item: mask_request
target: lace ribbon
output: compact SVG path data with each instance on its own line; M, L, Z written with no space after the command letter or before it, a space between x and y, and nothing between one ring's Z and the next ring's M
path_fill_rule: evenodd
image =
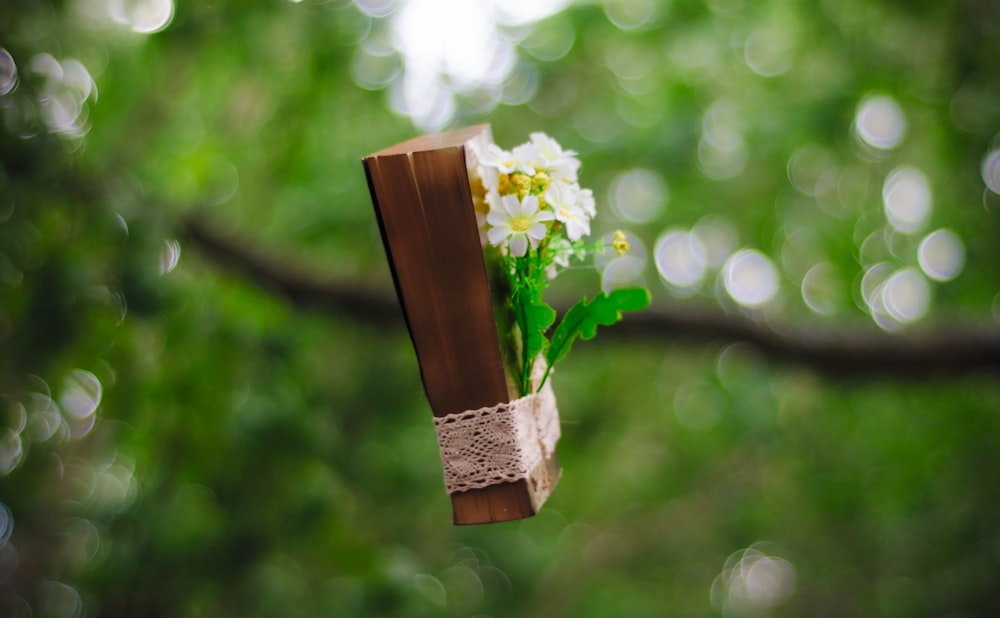
M550 379L540 392L494 406L452 414L434 419L444 469L445 483L450 494L528 478L531 473L553 455L560 435L558 412Z

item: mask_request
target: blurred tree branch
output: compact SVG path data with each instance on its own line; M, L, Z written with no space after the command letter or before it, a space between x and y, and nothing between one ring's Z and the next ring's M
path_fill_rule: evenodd
M683 341L725 344L736 342L750 343L772 360L805 365L822 372L842 376L915 378L929 376L960 376L979 371L1000 369L1000 331L993 325L954 324L945 329L907 334L890 334L875 329L840 326L819 329L812 325L765 323L741 314L727 313L717 307L690 303L659 304L642 313L627 315L622 323L603 332L601 340L614 338L647 341ZM365 288L351 282L324 278L269 252L248 249L256 244L220 231L216 225L199 216L188 216L180 222L181 236L210 261L249 280L262 288L286 298L298 307L336 313L379 327L403 325L398 302L388 289ZM557 306L561 313L567 307Z
M381 326L399 324L401 315L397 300L384 289L365 288L349 282L324 278L270 252L249 250L251 243L220 231L217 226L198 216L189 216L181 221L180 229L181 237L198 248L202 255L218 265L241 275L261 287L286 298L298 307L338 313L355 320Z

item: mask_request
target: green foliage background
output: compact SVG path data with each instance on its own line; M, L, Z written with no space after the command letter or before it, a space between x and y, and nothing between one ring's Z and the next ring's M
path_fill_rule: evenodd
M580 342L554 378L563 423L560 456L566 473L541 515L522 522L467 528L451 527L430 415L403 320L388 328L306 309L221 269L182 238L179 223L193 213L246 240L246 249L302 263L319 275L389 292L390 281L359 158L417 133L411 121L388 110L386 91L361 88L354 82L362 48L385 38L391 18L374 18L350 2L180 2L166 30L141 36L94 14L100 3L12 0L0 13L0 45L18 66L18 86L0 97L0 515L0 616L655 616L768 615L988 616L1000 610L1000 384L993 369L934 379L839 378L771 361L750 346L725 340L696 344ZM650 250L665 227L690 227L710 213L727 218L742 243L772 257L782 283L767 319L818 330L849 328L880 333L856 301L868 233L884 227L880 190L884 177L898 165L919 166L933 186L932 228L952 228L965 244L965 269L954 281L932 285L931 314L907 329L915 333L957 323L994 331L1000 278L999 197L985 188L980 166L1000 130L1000 11L990 2L679 1L578 3L531 26L511 27L520 67L538 81L534 94L516 105L484 106L476 94L461 95L450 126L489 121L499 144L511 146L542 129L581 153L583 182L603 201L616 173L637 167L656 171L669 185L670 201L651 221L630 224L604 209L601 232L624 226ZM41 54L82 62L97 87L82 102L80 136L53 132L45 114L54 96L32 63ZM737 108L747 155L742 172L721 181L705 176L697 155L706 110L722 98ZM909 130L900 147L880 154L865 150L850 132L858 102L871 92L891 95L905 112ZM810 143L852 182L830 196L806 197L789 183L788 157ZM726 559L750 546L773 559L756 596L724 591ZM779 75L764 78L747 67L743 45L758 29L785 42L793 63ZM832 317L810 312L799 293L801 261L833 265ZM740 312L711 281L690 299L675 299L649 264L644 275L660 305ZM101 384L100 408L88 418L72 417L67 399L82 374ZM885 256L898 266L915 265L917 237L895 235ZM559 284L591 295L601 279L589 270ZM623 29L610 18L648 13L648 19ZM171 246L182 251L175 269L166 271Z

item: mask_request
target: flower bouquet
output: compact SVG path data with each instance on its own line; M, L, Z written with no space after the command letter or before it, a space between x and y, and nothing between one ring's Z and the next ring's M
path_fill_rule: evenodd
M639 287L603 292L590 301L585 296L567 311L550 335L546 334L556 321L556 312L542 299L545 288L560 272L593 253L612 249L620 255L628 252L629 246L625 233L616 229L609 243L587 244L596 210L593 192L578 185L579 162L574 151L564 149L548 135L538 132L530 134L530 140L508 152L482 137L470 142L470 183L480 228L485 234L487 259L499 266L509 298L509 308L516 324L518 358L515 364L520 370L515 379L522 397L543 389L554 364L567 355L576 338L593 339L599 325L611 325L621 320L621 312L643 310L650 302L649 290ZM534 366L541 361L545 366L538 378Z
M561 475L554 449L559 436L558 412L549 377L554 364L565 356L577 338L591 339L600 325L610 325L621 319L621 312L642 309L649 303L649 292L641 288L616 290L580 300L556 323L556 312L543 300L543 292L553 277L596 251L628 251L625 234L617 231L603 243L587 244L596 209L593 194L577 184L578 158L542 133L531 134L531 141L507 152L493 144L488 124L408 140L362 158L393 280L420 367L421 377L434 419L446 484L456 524L488 523L535 515Z

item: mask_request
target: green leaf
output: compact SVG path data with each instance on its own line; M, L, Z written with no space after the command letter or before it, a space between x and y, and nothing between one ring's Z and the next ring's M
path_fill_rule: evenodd
M527 331L525 339L525 359L533 360L544 348L546 341L543 333L555 322L557 312L544 302L536 304L528 305L525 309L527 320Z
M602 293L589 302L585 297L568 310L553 334L551 343L546 354L546 360L550 368L559 360L567 355L574 341L578 336L585 340L593 339L599 325L610 326L621 320L623 311L638 311L646 308L650 302L650 295L647 289L638 287L614 290L610 295Z
M548 305L542 301L534 302L530 294L521 292L513 295L515 317L521 332L522 345L521 354L521 394L526 396L531 390L531 373L535 358L543 351L547 343L544 333L555 322L556 312Z
M522 329L522 361L521 394L525 395L531 392L531 378L534 362L539 353L543 350L547 342L544 333L555 321L556 313L552 308L543 302L537 303L527 303L521 307L523 320L520 325Z

